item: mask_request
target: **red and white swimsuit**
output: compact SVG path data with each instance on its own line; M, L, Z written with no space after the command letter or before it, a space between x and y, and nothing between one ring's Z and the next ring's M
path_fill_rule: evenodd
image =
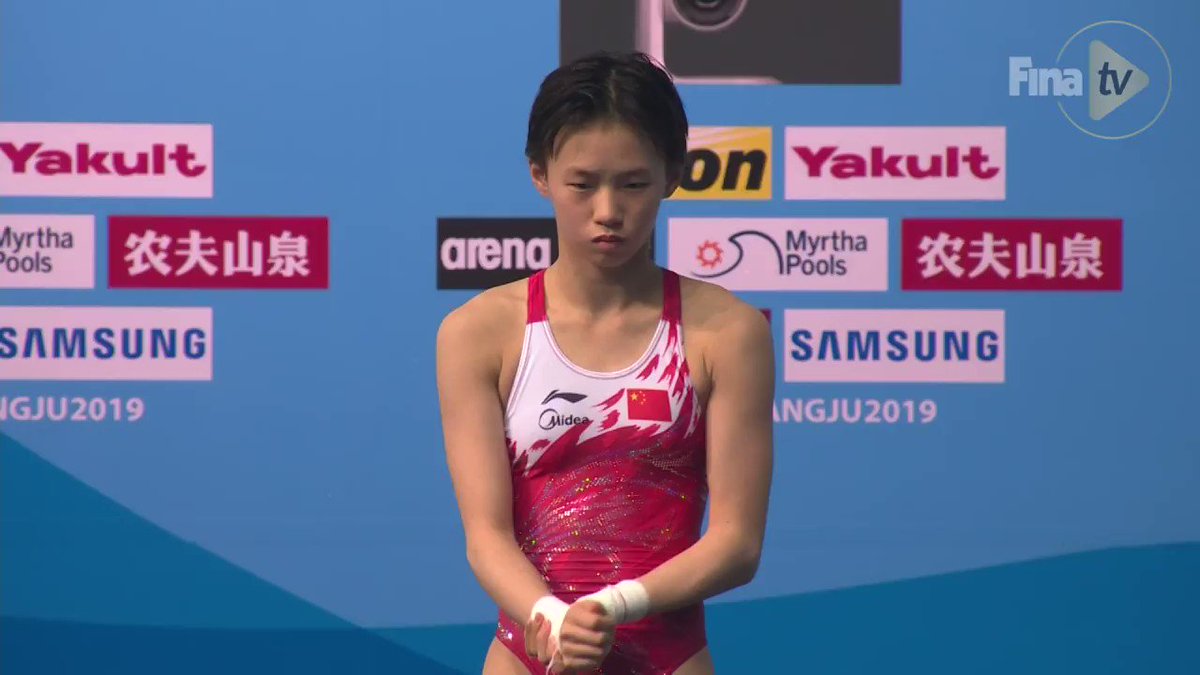
M527 321L520 360L506 412L506 435L512 470L513 515L516 540L557 597L569 603L604 586L643 575L692 545L699 538L707 497L704 417L688 371L682 340L679 276L663 269L663 312L651 343L639 360L618 372L593 372L575 365L559 350L546 317L543 271L528 279ZM669 674L706 645L703 604L656 615L617 628L613 647L600 672L607 674ZM497 637L535 674L546 668L525 656L522 621L515 621L501 612Z

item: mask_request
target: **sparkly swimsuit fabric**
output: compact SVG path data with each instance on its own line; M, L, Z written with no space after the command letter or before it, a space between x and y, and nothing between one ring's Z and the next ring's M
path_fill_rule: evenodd
M507 439L512 471L514 529L519 545L555 595L568 603L604 586L643 575L692 545L699 537L707 497L703 415L684 359L678 277L663 269L663 311L656 334L640 359L620 372L596 373L575 365L560 350L546 319L542 271L529 279L528 319L521 359L506 417ZM670 673L706 645L702 604L672 612L657 614L617 628L613 647L599 673L632 675ZM545 666L524 655L523 623L501 614L496 636L535 673L545 673Z

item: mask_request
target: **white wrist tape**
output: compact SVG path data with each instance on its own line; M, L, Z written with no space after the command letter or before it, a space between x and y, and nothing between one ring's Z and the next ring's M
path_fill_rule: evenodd
M643 584L635 580L625 580L618 583L614 588L622 596L625 606L625 613L622 623L632 623L640 620L648 614L650 609L650 602L648 594Z
M551 626L551 635L557 643L563 621L570 605L552 595L546 595L535 602L530 615L531 620L540 613Z
M644 587L640 582L633 580L624 580L615 585L607 586L596 592L578 599L595 601L602 605L606 613L614 618L617 625L635 622L645 617L649 610L649 597Z

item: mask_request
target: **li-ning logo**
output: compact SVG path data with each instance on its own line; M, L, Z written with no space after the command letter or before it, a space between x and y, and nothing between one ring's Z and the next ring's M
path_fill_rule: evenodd
M591 418L572 415L564 415L552 408L546 408L539 417L539 427L544 430L550 430L560 426L572 426L591 422ZM542 400L542 405L548 405L553 401L560 399L572 404L577 403L585 399L587 395L576 393L553 390Z
M1031 56L1013 56L1009 58L1009 96L1053 97L1061 112L1072 125L1091 136L1107 140L1125 139L1141 133L1154 124L1163 113L1171 94L1172 76L1169 58L1161 44L1145 29L1125 21L1100 21L1085 27L1070 37L1059 51L1054 67L1036 67ZM1086 66L1086 82L1083 68L1063 66L1072 63ZM1076 39L1087 32L1089 40ZM1087 120L1083 119L1085 100Z
M548 405L552 400L561 399L567 401L570 403L577 403L586 398L586 395L569 392L561 392L557 390L552 390L542 402L542 405Z

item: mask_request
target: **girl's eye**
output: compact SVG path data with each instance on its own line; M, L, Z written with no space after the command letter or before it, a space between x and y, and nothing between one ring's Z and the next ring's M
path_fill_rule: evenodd
M645 182L635 182L627 184L627 188L628 187L635 189L641 189L647 186L649 184Z

